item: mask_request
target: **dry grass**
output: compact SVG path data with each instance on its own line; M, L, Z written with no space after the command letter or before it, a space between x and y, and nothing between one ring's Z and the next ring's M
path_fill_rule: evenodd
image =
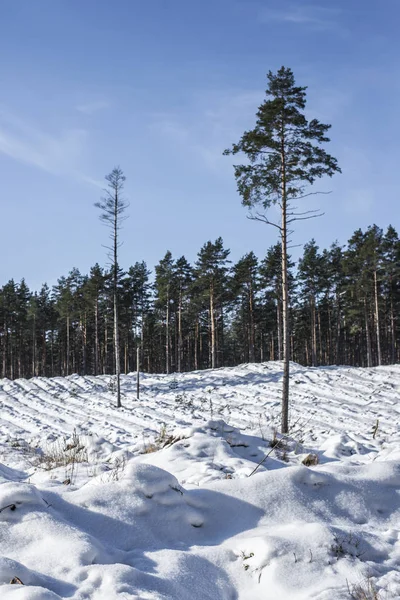
M165 424L163 424L160 429L160 430L153 441L149 442L143 437L143 447L142 454L147 454L151 453L156 452L161 449L171 446L181 440L186 438L182 436L174 436L167 433L167 429Z
M318 465L319 461L318 456L315 454L311 454L313 453L309 454L302 460L302 464L308 467L310 466L314 466Z
M383 600L383 597L376 587L371 577L367 577L365 580L359 583L351 585L347 584L350 597L353 600Z

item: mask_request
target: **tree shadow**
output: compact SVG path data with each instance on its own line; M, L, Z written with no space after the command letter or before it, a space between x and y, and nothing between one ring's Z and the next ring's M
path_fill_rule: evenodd
M242 500L208 489L200 489L180 492L176 491L179 502L176 506L171 506L171 500L144 497L140 507L124 505L121 515L105 502L97 511L68 500L68 493L62 496L50 490L44 494L54 518L83 533L95 550L88 554L87 568L93 565L124 565L130 568L124 579L126 585L136 587L142 585L147 589L160 592L162 598L190 598L194 600L235 600L238 596L227 572L212 563L209 559L210 552L205 548L219 545L229 538L256 526L263 514L262 510ZM160 577L157 556L169 550L180 567L173 577ZM67 593L64 587L55 582L49 582L48 589L66 597L73 595L73 587ZM72 501L76 492L70 492Z

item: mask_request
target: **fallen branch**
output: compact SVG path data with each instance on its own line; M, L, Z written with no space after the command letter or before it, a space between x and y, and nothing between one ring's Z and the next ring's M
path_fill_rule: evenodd
M7 509L8 508L12 511L14 511L16 509L16 505L14 504L10 504L5 506L0 509L0 513Z

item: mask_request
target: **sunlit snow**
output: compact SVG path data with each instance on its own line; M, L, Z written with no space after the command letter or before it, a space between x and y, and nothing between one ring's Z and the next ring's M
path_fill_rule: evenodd
M336 600L352 598L400 598L400 366L360 369L343 367L306 368L291 364L290 436L279 436L282 363L269 363L171 375L142 375L140 400L136 400L136 375L122 376L122 409L116 410L111 376L0 380L0 600L110 600L127 598L135 600Z

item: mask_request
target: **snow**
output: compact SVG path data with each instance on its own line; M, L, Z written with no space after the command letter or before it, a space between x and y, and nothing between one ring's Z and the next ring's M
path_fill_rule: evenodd
M352 598L400 598L400 366L360 369L343 367L307 368L291 364L291 432L287 439L276 434L279 428L282 363L269 363L172 375L141 375L141 400L136 400L136 375L122 376L123 407L117 411L109 376L18 380L0 380L0 600L110 600L127 598L141 600L336 600Z

